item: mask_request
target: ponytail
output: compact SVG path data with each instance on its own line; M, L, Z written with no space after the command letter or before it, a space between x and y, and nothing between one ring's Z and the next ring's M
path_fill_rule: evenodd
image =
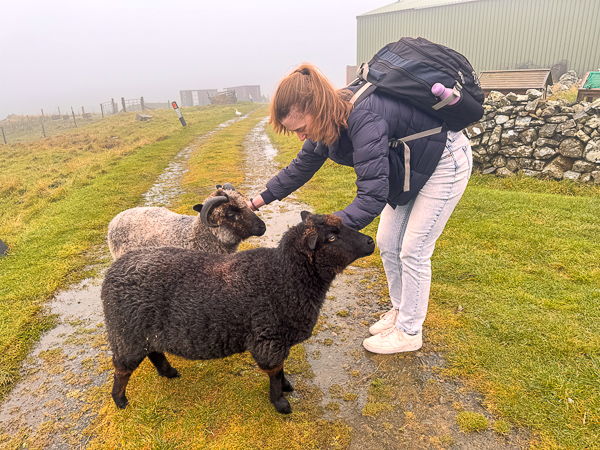
M310 64L303 64L281 80L275 91L270 109L270 122L276 132L286 134L290 132L280 123L291 113L303 115L307 114L312 118L311 135L314 139L322 142L326 145L331 145L339 138L341 130L347 127L347 120L353 106L347 100L347 96L343 95L343 91L337 91L328 79L318 71L316 67Z

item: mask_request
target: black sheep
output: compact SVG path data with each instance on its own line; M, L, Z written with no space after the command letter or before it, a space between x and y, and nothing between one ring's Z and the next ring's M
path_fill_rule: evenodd
M282 392L294 390L284 375L283 365L291 347L309 338L316 323L327 292L336 275L358 258L371 254L375 249L374 239L342 224L341 219L333 215L314 215L302 211L302 222L288 230L283 236L277 248L259 248L233 254L219 255L172 247L134 250L117 259L107 271L101 293L108 337L112 348L115 371L112 396L117 406L123 409L129 403L124 392L131 374L147 356L161 375L172 379L180 374L166 359L165 353L171 353L191 360L220 358L248 350L258 365L270 378L270 400L279 413L291 413L290 405Z

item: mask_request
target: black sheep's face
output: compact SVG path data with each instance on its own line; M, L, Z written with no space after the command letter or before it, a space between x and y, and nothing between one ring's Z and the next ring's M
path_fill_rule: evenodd
M243 239L246 239L252 236L262 236L266 230L266 225L259 217L244 204L241 207L231 202L222 210L223 218L222 223L233 231L233 233Z
M339 217L332 215L314 215L303 211L302 216L305 225L304 242L306 253L316 266L330 269L337 273L341 273L349 264L362 257L372 254L375 248L374 240L369 236L344 225Z
M201 204L194 206L194 211L205 213L206 221L210 227L217 229L219 233L230 235L236 240L243 240L253 236L262 236L266 230L266 224L256 214L247 207L245 198L236 191L223 189L219 188L206 202L210 205L208 209ZM211 198L220 198L221 200L215 204L210 201Z

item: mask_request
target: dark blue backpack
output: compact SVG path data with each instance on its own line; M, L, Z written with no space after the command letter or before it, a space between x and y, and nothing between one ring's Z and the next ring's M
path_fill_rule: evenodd
M469 61L461 54L445 46L431 42L423 38L402 37L399 41L386 45L367 63L362 63L357 72L357 78L348 86L360 86L353 98L353 103L357 104L375 90L401 99L426 112L443 120L448 130L459 131L482 118L484 111L482 105L484 97L477 75Z
M356 87L351 102L356 105L375 90L400 99L442 120L444 125L434 129L427 130L399 139L392 139L389 144L393 148L403 145L405 173L404 188L405 193L410 189L410 149L407 142L450 130L459 131L482 118L484 94L475 71L467 59L461 54L449 48L422 38L403 37L399 41L386 45L367 63L362 63L357 72L357 78L348 87Z

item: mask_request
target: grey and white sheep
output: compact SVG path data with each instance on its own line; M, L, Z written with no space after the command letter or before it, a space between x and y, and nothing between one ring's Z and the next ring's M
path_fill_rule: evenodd
M113 351L114 379L112 397L118 407L125 408L128 403L125 393L130 376L147 356L161 375L170 378L178 377L179 373L166 359L165 353L171 353L192 360L221 358L248 350L258 365L270 378L270 400L279 413L291 413L290 405L283 392L292 391L293 387L285 377L283 366L291 347L309 338L316 323L327 292L336 275L358 258L371 254L376 246L372 238L344 225L339 217L332 215L314 215L303 211L302 222L291 228L283 235L277 248L259 248L226 255L217 255L177 248L162 248L134 250L117 259L107 271L101 291L108 340Z
M223 254L236 252L241 241L253 236L262 236L266 229L265 223L252 211L247 206L246 197L234 189L232 183L227 183L223 186L217 185L217 190L207 198L204 204L197 204L192 208L200 214L194 216L177 214L163 207L138 207L125 210L113 218L109 224L107 238L110 252L115 259L132 249L165 246L185 248L219 254Z

